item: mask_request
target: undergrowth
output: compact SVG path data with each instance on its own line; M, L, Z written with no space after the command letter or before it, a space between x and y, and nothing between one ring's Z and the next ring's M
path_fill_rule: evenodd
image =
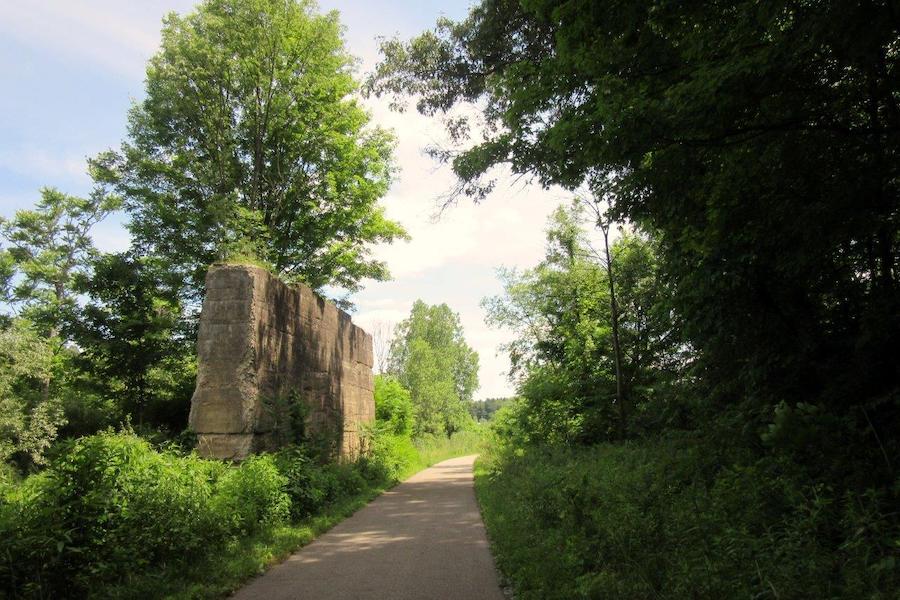
M107 432L75 440L56 455L47 469L24 479L0 478L0 598L220 598L352 513L389 486L424 467L450 457L477 452L478 433L459 433L450 439L430 439L417 442L375 431L370 440L372 453L353 463L323 464L315 459L315 453L302 447L290 447L275 454L254 456L235 467L171 449L158 450L136 434Z
M521 600L592 598L642 599L647 598L736 598L895 599L900 589L900 529L896 515L897 494L840 492L806 477L794 465L766 458L740 466L719 468L695 444L664 440L574 448L533 446L487 451L476 464L476 489L499 567Z

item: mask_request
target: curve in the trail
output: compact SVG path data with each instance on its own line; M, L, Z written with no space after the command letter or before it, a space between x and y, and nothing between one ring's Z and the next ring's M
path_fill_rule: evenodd
M387 492L316 540L238 591L234 598L238 600L329 600L333 599L448 600L503 600L482 520L475 500L472 470L475 456L467 456L442 462L421 472Z

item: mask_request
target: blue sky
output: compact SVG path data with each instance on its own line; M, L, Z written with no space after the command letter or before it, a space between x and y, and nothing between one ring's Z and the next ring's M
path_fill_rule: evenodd
M195 2L184 0L143 0L134 3L111 0L32 0L0 4L0 216L34 205L41 186L55 186L68 193L86 194L91 184L85 173L85 158L117 145L125 137L126 113L133 100L142 98L144 65L158 45L161 17L170 12L188 12ZM482 297L501 291L494 272L501 266L527 267L538 261L543 251L543 231L547 215L566 197L560 191L544 191L507 180L479 207L464 203L433 220L436 198L452 185L452 175L421 154L424 146L443 137L439 124L414 113L393 114L384 101L370 100L366 103L376 123L394 130L397 136L400 176L384 200L389 215L403 223L414 237L411 242L377 249L377 254L389 262L395 280L369 284L354 298L358 308L353 320L370 330L402 320L418 297L429 303L446 302L461 315L469 343L479 352L481 363L479 398L509 395L512 390L504 375L509 363L496 349L510 334L487 328L479 303ZM470 2L453 0L383 1L320 1L321 10L339 10L349 50L361 59L361 73L371 69L377 60L377 37L398 35L407 38L431 27L440 15L461 19L466 13ZM99 248L109 251L123 250L130 243L120 214L100 224L93 234Z

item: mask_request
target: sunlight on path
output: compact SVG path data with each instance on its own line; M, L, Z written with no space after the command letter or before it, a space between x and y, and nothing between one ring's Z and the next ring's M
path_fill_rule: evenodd
M239 600L329 599L434 599L503 600L474 493L472 467L475 457L469 456L445 461L421 472L386 493L318 539L246 586L233 597Z

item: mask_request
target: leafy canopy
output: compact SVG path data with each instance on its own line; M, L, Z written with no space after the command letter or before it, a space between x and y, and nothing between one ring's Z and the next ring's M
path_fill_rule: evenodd
M505 346L511 357L512 373L520 395L516 415L525 423L533 439L551 442L594 442L659 429L663 423L669 426L676 406L666 388L682 376L685 367L654 244L645 237L625 230L610 248L619 310L618 314L622 352L623 400L633 407L623 430L617 426L616 387L608 272L584 227L581 205L576 204L569 208L559 207L549 219L545 257L536 267L522 271L500 270L504 294L482 300L489 324L511 330L516 337Z
M57 336L64 313L74 305L73 286L77 276L87 274L89 259L96 254L90 234L92 227L120 205L120 199L97 188L89 198L81 198L63 193L53 188L42 188L40 198L34 209L17 211L10 220L0 219L0 238L5 240L7 247L0 255L0 289L4 292L3 301L45 328L45 333Z
M205 0L188 16L169 15L165 20L160 51L148 62L145 99L134 106L129 115L129 136L118 152L105 152L95 160L99 180L118 189L126 198L135 245L141 252L160 257L190 281L189 291L197 293L208 265L217 260L254 260L268 265L286 279L302 280L316 289L331 285L354 292L363 278L386 279L388 274L385 264L371 257L371 245L405 236L402 227L386 218L378 202L391 183L393 139L386 131L369 125L369 117L354 97L358 87L352 76L353 61L344 48L337 13L317 14L313 2L302 0Z
M15 319L8 326L0 328L0 463L4 463L17 455L34 464L41 464L44 460L44 453L57 436L58 430L65 422L60 403L56 398L43 396L40 392L41 384L50 378L53 368L54 347L29 322L22 319Z
M376 409L376 421L385 426L390 434L407 437L411 436L413 425L413 405L409 390L405 389L396 378L386 375L376 375L375 380L374 398Z
M179 430L187 419L187 404L194 382L193 332L188 330L182 318L183 310L177 294L177 288L158 259L125 253L100 255L91 262L91 277L81 276L76 280L76 291L86 298L66 324L66 334L77 343L79 351L74 360L75 365L88 374L104 396L113 400L122 415L132 415L138 425L142 425L152 402L167 399L181 391L180 405L170 409L175 415L150 415Z
M491 169L498 165L573 189L585 185L612 202L615 212L655 234L689 341L700 351L703 380L717 408L739 406L740 419L768 419L779 402L820 404L842 413L850 411L860 428L869 429L860 405L896 422L899 374L890 357L900 330L900 286L898 280L900 181L900 56L896 10L890 3L742 1L720 6L664 0L633 2L570 0L482 0L460 23L441 19L435 29L407 42L388 40L383 46L384 60L368 84L373 93L416 96L421 112L447 115L458 146L442 154L460 178L464 190L476 196L490 188ZM479 108L484 127L461 123L450 110L467 103Z
M390 350L388 372L396 377L400 384L410 391L414 408L414 435L418 436L424 433L444 433L448 435L465 427L472 420L468 409L478 385L478 354L465 342L463 329L458 315L445 304L429 305L418 299L414 304L409 318L397 325Z

